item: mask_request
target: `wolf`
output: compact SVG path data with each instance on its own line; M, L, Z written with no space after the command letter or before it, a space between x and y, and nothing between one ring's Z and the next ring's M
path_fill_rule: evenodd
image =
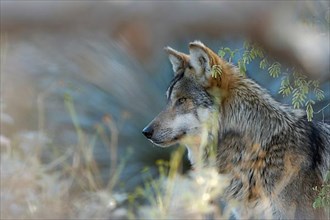
M235 212L237 218L268 218L273 219L314 218L324 218L324 211L312 209L312 204L317 195L313 188L322 184L330 163L330 126L324 123L308 121L304 111L280 104L271 97L266 90L260 87L257 83L241 74L235 66L221 58L209 48L199 41L189 43L189 54L182 53L169 47L165 48L174 72L174 77L166 91L167 103L166 108L146 126L142 132L151 142L158 146L165 147L179 143L187 146L189 160L194 167L201 167L210 157L210 152L214 152L214 165L220 174L230 175L230 184L227 188L225 195L227 199L234 199L240 202L241 206ZM218 68L220 75L214 76L214 68Z

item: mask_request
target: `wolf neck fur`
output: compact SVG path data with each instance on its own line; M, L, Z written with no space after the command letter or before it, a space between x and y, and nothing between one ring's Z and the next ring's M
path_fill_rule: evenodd
M268 93L252 80L244 78L243 76L238 76L234 85L228 92L228 96L226 101L226 105L220 105L219 126L220 126L219 133L220 136L226 132L231 131L238 132L249 137L254 143L258 143L264 145L271 140L272 137L290 126L294 121L298 120L299 117L303 115L301 110L294 110L288 107L282 105L275 101Z
M219 124L212 122L216 121L219 116L216 110L214 109L211 114L208 121L203 124L202 129L198 138L200 141L184 141L183 143L187 147L188 153L188 158L193 166L194 168L198 169L202 167L208 163L215 163L217 151L218 143L218 138Z
M219 145L218 141L221 140L223 135L229 132L235 132L245 137L252 142L261 146L267 146L273 137L286 129L290 129L290 126L300 118L303 114L301 110L294 110L277 102L269 95L267 91L263 89L255 82L242 76L238 76L231 85L230 89L225 92L226 98L221 94L225 93L218 87L212 89L211 94L217 104L215 108L220 108L220 111L214 110L205 124L200 140L202 140L196 145L190 144L186 144L189 154L189 158L192 163L197 166L205 164L205 158L210 158L207 154L213 152L212 147Z

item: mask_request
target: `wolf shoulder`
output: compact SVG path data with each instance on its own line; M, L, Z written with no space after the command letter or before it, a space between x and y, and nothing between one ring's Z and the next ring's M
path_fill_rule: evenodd
M320 144L322 159L321 163L319 167L322 174L323 180L330 169L330 124L325 123L321 122L313 122L314 129L319 133L322 143Z
M283 131L283 138L289 141L289 140L293 142L298 154L305 154L309 162L309 167L319 169L322 175L322 178L324 178L328 170L330 170L330 125L326 123L322 122L314 121L308 121L305 114L301 115L302 111L300 110L293 110L293 114L297 112L297 121L291 124L291 132Z

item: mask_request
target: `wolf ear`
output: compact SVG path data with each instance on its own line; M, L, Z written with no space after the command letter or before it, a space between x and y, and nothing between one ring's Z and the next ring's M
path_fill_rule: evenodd
M164 49L168 54L170 62L171 62L174 73L175 74L177 74L182 68L182 70L185 68L186 64L188 61L188 55L185 54L177 51L173 49L170 47L165 47Z
M217 56L211 49L207 48L204 44L199 41L194 41L189 44L190 58L191 64L194 68L196 72L197 76L202 76L206 78L207 79L211 76L211 72L212 66L216 64Z

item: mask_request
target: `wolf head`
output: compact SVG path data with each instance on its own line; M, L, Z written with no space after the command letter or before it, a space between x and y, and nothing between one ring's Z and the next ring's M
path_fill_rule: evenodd
M226 93L220 89L226 87L226 85L218 86L227 80L222 79L226 76L216 77L212 77L212 69L215 65L224 70L229 66L212 51L199 41L196 41L189 44L189 55L177 51L169 47L164 49L168 54L174 73L174 77L169 86L166 93L167 99L167 104L164 110L157 116L143 129L143 133L150 141L159 146L164 147L179 143L187 145L200 145L202 140L202 135L205 130L209 129L210 125L218 123L216 119L212 115L218 113L221 98Z

